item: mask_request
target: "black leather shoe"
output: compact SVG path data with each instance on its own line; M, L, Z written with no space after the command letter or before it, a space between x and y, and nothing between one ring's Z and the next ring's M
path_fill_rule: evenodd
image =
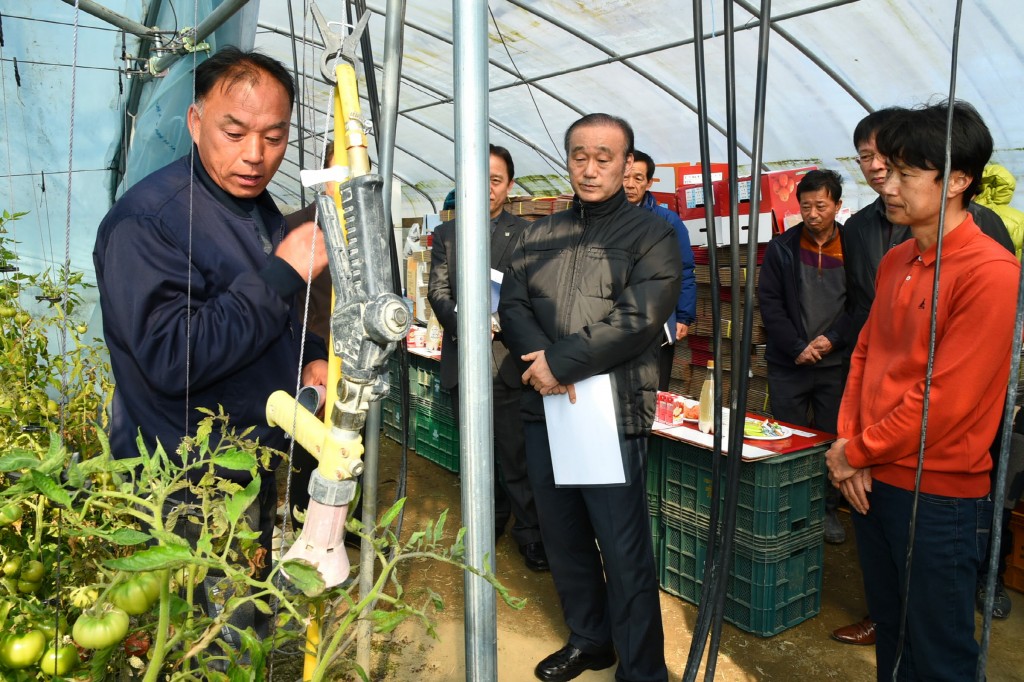
M541 661L535 668L535 675L538 679L548 682L566 682L575 678L587 670L601 670L613 666L616 661L616 656L610 648L595 654L588 654L570 644L566 646Z
M540 572L549 571L550 567L542 542L535 542L520 546L520 552L523 556L525 565L531 570Z

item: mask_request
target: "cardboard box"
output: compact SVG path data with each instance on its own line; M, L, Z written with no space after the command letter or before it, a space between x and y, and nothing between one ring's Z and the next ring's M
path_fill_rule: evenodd
M738 182L738 207L740 217L752 214L751 205L755 199L757 203L756 211L763 217L770 214L772 222L771 231L765 236L762 232L763 227L759 226L758 241L763 242L770 240L772 234L779 234L800 222L799 202L796 193L796 186L807 172L816 168L812 166L803 168L762 173L760 177L760 191L756 193L751 192L751 177L740 178ZM730 210L729 184L726 180L714 184L714 213L716 217L728 218ZM718 230L716 224L716 232L728 234L728 231ZM746 243L742 236L741 243ZM726 245L721 240L719 245Z
M699 164L666 164L673 168L675 176L675 186L673 192L677 199L677 211L688 225L690 220L703 222L706 212L706 200L703 189L703 167ZM711 163L710 168L712 183L728 180L728 165L720 163ZM691 230L691 242L694 236Z

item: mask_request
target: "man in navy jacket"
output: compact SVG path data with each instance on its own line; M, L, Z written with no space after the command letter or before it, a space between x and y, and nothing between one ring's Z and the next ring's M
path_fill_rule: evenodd
M194 143L193 152L139 181L113 206L99 227L94 255L104 326L116 387L111 412L111 447L115 458L137 457L137 436L152 450L158 442L173 460L182 461L178 449L183 437L194 436L202 414L196 408L225 409L235 430L254 427L249 437L269 446L285 450L284 432L266 425L265 399L278 388L294 393L301 368L303 384L326 383L326 349L317 336L307 337L304 358L300 358L301 332L292 304L311 266L315 277L327 264L323 238L312 223L304 223L286 234L285 220L265 189L282 161L287 145L294 89L290 74L279 62L263 55L226 47L198 66L195 75L195 103L188 109L187 122ZM250 524L261 532L260 541L269 558L276 506L276 490L272 472L264 471L258 500L249 511ZM252 480L248 472L219 471L244 486ZM189 524L180 522L176 531L187 535ZM219 441L219 432L212 433L211 445Z
M655 163L647 153L633 149L634 162L624 177L623 187L629 202L666 220L675 229L682 266L682 279L680 293L672 316L667 323L669 334L659 356L659 390L668 390L674 354L674 341L685 338L696 317L696 284L694 271L695 263L687 229L680 217L672 211L658 204L649 190L654 181Z

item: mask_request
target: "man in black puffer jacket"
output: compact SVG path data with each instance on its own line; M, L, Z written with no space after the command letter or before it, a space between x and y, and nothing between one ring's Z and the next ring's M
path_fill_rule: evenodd
M529 476L536 500L543 539L570 636L568 644L536 665L535 676L546 681L569 681L586 670L609 668L619 656L618 681L657 682L667 680L657 578L646 505L645 470L647 440L653 420L658 379L658 350L663 338L663 323L673 311L682 280L679 249L673 229L663 219L629 204L622 188L624 174L632 162L633 133L627 121L605 114L591 114L575 122L567 131L565 141L570 177L575 193L573 208L537 222L524 232L503 282L499 312L505 340L513 356L521 358L525 390L522 404ZM575 383L605 372L610 375L628 480L625 486L559 487L555 484L544 416L543 396L566 393L575 402Z

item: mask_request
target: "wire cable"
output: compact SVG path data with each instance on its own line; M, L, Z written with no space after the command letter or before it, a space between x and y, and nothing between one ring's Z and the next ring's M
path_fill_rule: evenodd
M561 147L554 139L540 109L533 92L533 85L527 82L516 63L505 40L504 36L496 19L488 3L488 13L495 28L497 35L514 71L521 81L523 81L539 120L557 156L565 163L566 161ZM549 161L549 165L554 167Z
M939 207L933 289L931 303L927 361L922 403L922 416L912 502L911 507L901 599L900 619L896 652L892 673L893 682L897 681L907 634L907 620L917 516L926 445L927 428L930 409L930 393L932 384L937 331L937 322L945 222L948 204L943 199ZM952 128L955 109L956 77L962 8L962 0L957 0L954 18L949 89L947 104L946 137L944 168L942 179L942 198L948 195L951 167Z

